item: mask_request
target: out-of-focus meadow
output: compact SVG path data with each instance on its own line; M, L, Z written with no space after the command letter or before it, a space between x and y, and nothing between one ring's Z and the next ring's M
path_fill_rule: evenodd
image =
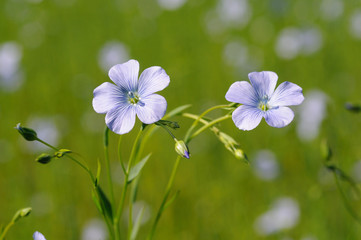
M361 116L345 110L345 102L361 102L361 3L355 0L288 1L284 0L255 1L239 0L175 0L97 1L69 0L1 0L0 5L0 223L7 223L18 208L30 206L34 209L29 217L17 223L10 231L7 239L29 239L35 230L41 231L48 239L100 239L106 229L91 199L91 184L83 171L67 159L59 159L45 166L34 162L37 155L48 150L39 144L25 141L13 127L19 122L38 131L40 136L54 145L81 153L94 171L98 159L103 160L104 115L96 114L91 106L93 89L108 79L107 72L112 65L134 59L139 61L141 71L150 66L162 66L170 76L171 84L160 93L168 100L168 111L183 104L193 104L188 111L197 114L213 105L227 103L223 96L234 81L246 80L249 72L267 70L277 72L279 82L292 81L302 87L306 99L302 105L293 108L297 115L290 125L281 129L271 128L264 121L254 130L247 132L239 131L230 119L218 126L238 140L251 161L249 166L234 158L214 136L211 132L205 132L190 144L191 159L182 161L175 181L174 190L180 190L180 195L163 214L154 239L273 239L316 240L361 239L361 227L346 210L332 174L324 168L319 146L322 139L327 139L332 149L335 163L357 181L361 181ZM140 231L139 240L145 238L158 207L175 159L174 143L164 131L157 131L144 151L154 153L142 172L138 194L139 204L146 204L144 221ZM112 132L110 139L113 175L118 199L121 187L121 169L116 160L118 136ZM128 157L139 119L135 129L123 137L123 157ZM177 116L181 128L174 133L181 138L192 121ZM351 198L354 211L360 212L361 202Z

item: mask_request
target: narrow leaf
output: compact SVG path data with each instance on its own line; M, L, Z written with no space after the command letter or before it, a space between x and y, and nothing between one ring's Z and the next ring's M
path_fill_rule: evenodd
M133 181L135 177L136 178L146 163L151 155L152 154L149 154L145 157L139 162L134 166L131 169L129 173L128 182L128 184L131 183L132 179Z
M95 191L93 189L92 194L92 198L99 212L103 215L103 213L99 200L96 195Z
M109 200L103 191L100 187L99 184L96 188L97 192L100 202L101 207L104 214L110 221L111 222L113 223L113 215L112 208L111 204Z
M183 105L174 109L167 114L165 115L164 119L166 119L177 115L181 113L186 109L192 106L189 104L185 105Z
M141 178L135 178L134 182L133 182L130 194L130 202L131 200L133 204L136 200L138 189L139 183L139 179Z
M95 182L95 186L96 188L99 183L99 181L101 170L101 164L98 158L97 163L97 172Z
M144 205L140 210L136 218L134 226L131 233L130 240L135 240L139 230L143 215L144 211Z

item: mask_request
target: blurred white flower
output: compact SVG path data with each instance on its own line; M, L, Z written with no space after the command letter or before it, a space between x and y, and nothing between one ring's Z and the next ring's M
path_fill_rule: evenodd
M269 150L259 150L255 155L251 165L253 168L255 175L259 178L263 180L268 181L272 180L278 177L280 171L278 163L274 154L274 153Z
M350 20L349 30L351 35L355 38L357 39L361 39L361 10L359 9L355 11L354 12L351 17Z
M127 48L123 43L116 41L110 41L106 43L105 43L100 50L98 57L98 61L99 65L104 72L108 73L109 69L113 66L120 63L126 62L129 58L129 53Z
M103 221L99 219L95 218L90 220L85 224L85 225L82 232L82 236L81 239L84 240L102 240L107 239L107 232L106 227Z
M140 211L143 211L141 221L141 225L145 224L150 218L151 214L150 208L148 204L146 202L142 201L138 201L133 204L132 213L132 220L134 225L136 223L137 217L140 213ZM129 208L128 208L124 211L123 218L123 219L126 224L128 224L129 216Z
M159 6L166 10L176 10L183 6L185 4L186 0L157 0Z
M42 236L44 235L39 232L37 230L35 233L34 231L33 238L35 240L46 240L44 236Z
M20 29L19 33L19 37L21 40L25 47L33 48L37 48L38 47L43 43L45 34L45 30L43 26L40 22L31 22L26 24Z
M31 117L27 124L26 125L33 129L37 132L37 135L40 139L45 141L54 146L56 146L59 142L60 137L60 133L58 128L53 118L51 117ZM29 150L35 153L49 149L48 147L38 142L33 141L35 142L26 142L28 149Z
M322 46L322 36L321 32L317 28L299 29L291 27L290 28L286 28L281 31L278 37L275 48L277 54L280 58L287 59L292 59L296 57L301 54L304 55L309 55L314 53L318 51Z
M261 235L269 235L280 231L284 229L288 229L294 227L298 223L300 212L298 204L294 199L287 197L280 198L273 203L271 209L259 217L256 221L254 226L256 231Z
M321 13L321 15L324 20L328 20L328 21L337 19L338 18L343 14L344 6L343 1L341 0L323 0L320 7Z
M299 120L297 126L297 132L298 136L301 140L308 141L315 139L318 135L321 124L326 115L327 99L326 94L319 90L310 90L305 95L305 100L299 108Z
M6 42L0 45L0 88L3 90L12 92L18 89L21 85L23 81L23 73L20 67L20 62L22 58L22 49L20 45L14 42Z

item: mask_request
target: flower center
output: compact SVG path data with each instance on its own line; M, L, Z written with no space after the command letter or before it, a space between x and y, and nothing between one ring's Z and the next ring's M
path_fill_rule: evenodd
M141 99L138 93L136 92L129 91L128 94L128 102L133 105L136 105L138 104L142 106L145 104L141 101Z
M260 100L258 106L259 109L265 112L270 109L270 106L268 104L269 99L267 95L264 95Z

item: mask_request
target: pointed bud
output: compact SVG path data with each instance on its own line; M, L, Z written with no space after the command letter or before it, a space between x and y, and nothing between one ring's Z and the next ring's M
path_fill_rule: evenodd
M31 207L26 207L28 208L24 208L17 211L14 216L12 220L14 223L18 221L19 219L27 216L31 213L32 209Z
M178 141L176 138L175 140L175 151L181 156L188 159L190 158L190 155L189 150L187 146L184 142L185 141Z
M244 150L242 150L238 148L239 149L235 149L234 152L235 157L240 160L243 160L248 163L248 159L246 155L243 151Z
M349 103L345 103L345 108L350 111L356 113L357 113L361 112L361 105L359 104Z
M332 156L332 151L326 139L324 139L321 143L320 149L321 153L322 156L324 160L328 161L331 160Z
M23 128L19 122L15 128L16 129L17 129L20 134L28 141L33 141L38 139L37 137L37 133L32 129L24 127Z
M35 161L41 163L41 164L45 164L49 163L52 159L53 157L51 155L44 153L43 153L37 157Z
M54 157L59 158L63 157L64 155L72 152L71 150L65 149L60 149L60 150L54 153Z

